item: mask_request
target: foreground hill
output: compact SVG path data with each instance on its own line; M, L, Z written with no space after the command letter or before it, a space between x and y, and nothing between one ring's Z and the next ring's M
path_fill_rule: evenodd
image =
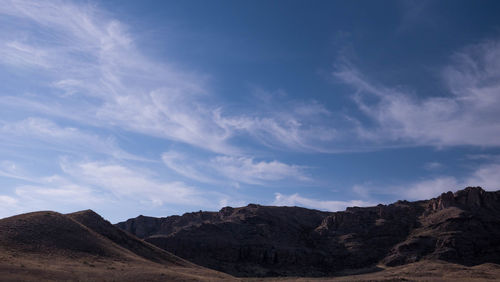
M479 187L469 187L455 193L448 192L434 199L414 202L400 201L392 204L363 208L349 208L345 211L331 213L295 207L274 207L255 205L237 208L226 207L217 212L199 212L161 218L139 216L116 225L121 228L159 247L197 264L238 276L325 276L365 269L372 269L379 263L388 266L397 266L422 261L440 260L470 266L486 263L500 263L500 192L487 192Z
M170 281L233 280L230 276L197 266L139 239L132 235L117 228L91 210L65 215L48 211L31 213L0 219L0 281L32 281L55 280L106 281Z

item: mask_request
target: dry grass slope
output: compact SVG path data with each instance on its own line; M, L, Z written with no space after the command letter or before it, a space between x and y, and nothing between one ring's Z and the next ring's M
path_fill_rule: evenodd
M194 265L118 229L92 211L86 211L65 215L54 212L46 211L19 215L0 220L0 280L5 281L165 281L211 281L234 280L231 276Z
M345 272L345 276L314 278L295 277L271 278L261 279L263 278L246 279L247 282L266 281L270 282L285 281L310 282L329 281L347 281L354 282L383 281L387 282L392 281L435 281L452 282L487 281L499 281L500 273L500 265L496 264L487 263L471 267L435 260L437 261L423 261L395 267L387 267L379 265L380 271L377 271L364 274L356 274L360 271L351 273Z
M91 210L64 215L48 211L31 213L0 219L0 281L246 281L250 282L261 281L497 281L500 276L500 265L491 263L472 266L467 266L436 260L426 260L393 267L379 265L368 268L337 272L335 277L310 278L306 277L244 278L236 278L223 273L201 267L179 258L132 235L117 228Z

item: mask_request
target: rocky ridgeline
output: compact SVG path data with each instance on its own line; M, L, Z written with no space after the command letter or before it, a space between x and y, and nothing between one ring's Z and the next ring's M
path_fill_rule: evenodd
M469 187L455 193L449 192L430 200L413 202L401 201L391 204L365 208L353 207L341 212L324 212L296 207L278 207L253 205L237 208L226 207L217 212L197 212L163 218L139 216L116 225L157 246L198 264L238 276L277 276L281 275L302 276L315 276L332 275L341 270L368 268L380 263L392 266L428 259L439 259L469 265L491 262L500 263L500 192L487 192L479 187Z

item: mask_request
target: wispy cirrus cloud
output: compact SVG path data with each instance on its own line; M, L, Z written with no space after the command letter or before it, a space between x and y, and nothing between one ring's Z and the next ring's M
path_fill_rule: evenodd
M0 200L5 210L0 205L0 217L15 213L46 209L53 209L56 205L59 210L70 211L77 209L97 208L102 209L114 205L122 207L130 205L136 209L165 208L165 206L180 205L194 208L217 209L230 203L243 203L241 199L235 199L229 195L202 189L181 182L162 179L154 172L148 169L107 161L74 161L63 157L60 162L60 172L47 176L34 175L26 171L12 162L1 162L4 169L0 169L0 177L5 177L20 181L22 184L14 184L11 189L2 189Z
M401 187L391 190L402 196L406 200L423 200L432 198L437 196L444 192L453 191L466 187L460 185L459 181L455 177L447 176L442 176L440 177L434 178L427 180L419 181L412 183L408 184L408 186Z
M41 118L28 118L23 120L12 122L0 121L0 138L5 146L23 147L32 149L36 148L40 149L42 148L65 153L82 154L88 153L106 155L118 159L122 159L146 161L151 161L142 157L126 152L117 145L115 139L111 137L103 138L96 134L84 131L74 127L62 127L50 120Z
M389 147L422 145L445 146L465 145L482 146L498 146L498 100L500 54L498 41L490 41L468 47L453 55L452 63L442 72L451 92L439 97L417 98L402 90L378 85L348 64L336 70L334 76L357 89L354 101L365 117L342 113L333 113L317 102L302 102L292 106L278 106L282 103L272 103L270 112L255 107L256 113L231 111L224 105L211 102L210 76L175 67L167 62L159 63L143 54L126 25L103 12L95 5L56 1L33 2L25 1L5 1L0 9L0 13L23 23L8 25L9 32L0 32L0 62L11 67L43 69L39 76L48 82L43 86L50 88L50 95L33 94L29 96L16 93L3 96L0 103L6 107L14 106L45 115L52 115L102 127L119 127L132 132L149 135L187 144L221 154L238 155L247 149L233 142L236 138L250 137L254 142L276 149L323 152L363 151Z
M280 150L288 150L310 152L331 152L331 143L338 141L339 134L334 126L342 117L329 111L321 104L315 101L285 101L275 98L276 94L259 89L258 95L266 97L258 100L264 106L234 115L224 115L220 109L214 112L215 122L221 127L240 135L247 136L268 147ZM279 96L284 96L287 94L282 91L278 91Z
M330 132L320 129L328 111L317 102L303 101L269 109L258 108L244 111L235 111L223 103L218 103L210 89L210 76L190 71L147 56L142 52L126 25L100 10L97 5L58 1L33 2L21 1L4 1L0 9L0 16L10 19L2 22L10 32L0 31L0 64L12 71L31 72L30 87L24 88L24 81L17 81L17 85L1 92L0 107L5 113L0 126L0 140L9 145L58 153L88 160L79 162L63 161L59 170L52 175L60 180L51 182L12 170L2 170L2 177L26 181L9 187L17 192L8 196L21 202L25 200L38 207L48 206L52 203L64 204L64 198L81 199L80 203L92 203L92 199L100 197L109 202L114 200L135 201L156 205L173 204L201 207L214 207L220 204L242 202L213 191L204 191L176 180L159 179L147 169L130 166L129 161L149 161L128 152L120 146L120 136L115 136L116 128L139 135L171 141L204 149L208 158L198 157L185 160L173 151L163 155L163 162L178 174L204 183L237 185L235 183L262 185L284 181L309 181L302 166L284 163L274 159L256 159L252 154L254 144L290 150L318 150L314 146L314 137L319 135L321 140L331 140ZM249 138L252 146L245 147L233 142L233 138ZM106 161L87 161L104 157Z
M10 67L44 69L40 75L51 94L30 93L30 95L4 95L0 103L7 107L23 108L34 115L39 114L68 119L84 124L102 127L117 127L133 132L166 139L187 144L213 152L232 155L239 155L243 149L232 143L234 136L247 136L261 144L275 148L283 147L294 150L325 150L315 145L315 141L330 141L333 137L332 127L327 130L322 116L329 112L316 102L302 102L292 107L272 112L263 112L259 108L256 115L226 111L226 106L209 101L213 96L210 92L209 75L187 71L164 62L160 64L144 55L136 45L133 36L127 30L127 26L103 13L94 5L77 5L63 1L48 1L41 3L25 1L7 1L2 6L0 13L14 18L27 24L34 24L36 28L26 29L19 25L8 26L15 32L0 35L0 53L4 55L0 61ZM51 35L41 37L39 33Z
M94 6L88 5L75 5L69 2L53 2L35 3L26 1L5 2L0 12L23 21L36 24L38 28L30 30L20 30L21 38L1 38L0 52L5 55L3 63L16 67L27 67L25 62L35 62L32 56L39 57L43 64L37 63L31 67L42 67L46 69L41 75L49 81L45 87L50 87L53 95L32 94L28 96L6 97L6 105L15 104L19 108L23 107L49 115L53 114L85 123L107 127L117 126L135 132L169 139L216 151L231 151L230 146L224 142L228 136L227 132L210 122L211 111L196 101L206 93L205 87L206 76L172 68L166 64L158 64L143 56L123 24L107 17ZM39 35L42 31L53 35L41 41ZM11 28L15 30L21 28L14 24Z
M116 197L125 199L141 199L155 205L162 205L166 203L184 204L196 206L210 206L200 191L181 182L175 181L172 182L157 180L152 173L145 169L132 169L126 166L114 163L100 162L75 162L63 161L61 165L63 172L75 179L80 183L93 186L98 187L112 193Z
M20 206L31 209L47 209L54 205L63 206L71 206L83 209L87 206L95 206L99 204L103 204L112 202L111 199L104 196L88 186L81 185L74 183L68 179L59 175L53 175L53 176L41 178L37 184L33 184L21 185L15 188L15 195Z
M28 177L26 172L15 163L11 161L7 160L4 160L0 161L0 177L10 178L15 179L24 180L30 182L33 180L29 177Z
M359 121L357 127L358 137L363 140L368 140L377 144L397 144L410 146L421 145L444 146L470 145L475 146L500 146L500 98L498 94L500 90L500 41L489 41L470 46L452 55L452 63L443 69L443 79L447 83L449 92L437 97L418 98L404 90L378 85L372 82L352 66L347 65L335 71L334 76L355 88L357 92L353 97L358 108L375 125L369 125Z
M244 157L218 156L210 160L210 163L218 172L226 177L226 178L250 184L262 184L270 181L289 180L293 179L301 181L311 181L311 179L304 174L304 168L296 165L289 165L275 160L271 161L256 161L252 158Z
M398 185L381 185L377 186L371 185L356 185L351 189L356 193L364 198L370 199L376 194L382 194L389 195L396 200L424 200L436 197L443 193L450 191L455 191L470 186L479 186L488 191L495 191L500 189L500 163L496 162L489 162L480 165L465 175L460 176L444 175L429 177L425 179L414 181L409 181L406 183Z
M329 176L316 166L337 165L333 157L324 158L321 153L373 151L385 148L421 146L447 147L464 145L485 148L499 147L500 66L499 41L489 41L467 47L451 55L450 64L441 69L442 77L437 80L446 84L446 92L438 97L416 95L410 90L380 84L348 62L336 69L334 76L354 89L351 102L330 108L325 103L343 103L345 99L321 94L292 92L288 97L285 90L251 90L246 93L230 93L234 99L215 92L213 83L219 80L209 74L184 68L181 63L171 64L167 50L157 57L144 49L151 42L138 42L141 26L129 26L91 2L5 0L0 7L0 71L8 82L0 85L0 124L1 158L15 161L29 149L38 154L27 161L39 162L30 167L38 177L21 171L7 162L0 165L0 174L9 187L3 188L2 203L18 206L27 201L38 207L48 207L48 203L65 203L65 198L80 199L79 204L92 203L99 198L111 203L117 199L126 204L160 207L179 204L191 207L215 208L218 203L243 203L246 196L234 200L222 193L223 187L244 186L237 190L248 194L247 184L283 188L316 185L316 175L322 184ZM424 198L466 183L494 186L497 167L481 159L482 165L468 176L444 175L421 181L408 181L406 187L382 187L385 191L393 189L403 198ZM276 197L276 203L299 205L330 210L340 209L349 205L363 205L371 201L371 189L359 185L354 190L363 201L334 201L307 198L305 192L290 195L283 189ZM311 167L278 158L289 153L286 159L298 159L299 154L309 153L304 162L313 162ZM270 83L292 89L294 84L283 80ZM158 161L153 162L131 153L141 151ZM436 168L441 159L427 160L429 169ZM204 184L205 190L190 184L192 179ZM61 164L57 163L62 155L71 155ZM213 69L202 64L199 69ZM344 91L342 86L331 91Z
M262 160L258 161L250 157L238 156L218 155L211 157L208 161L200 160L187 154L182 154L178 152L170 151L162 154L162 159L166 166L176 172L186 177L200 182L216 184L229 183L241 183L259 185L272 185L273 182L283 182L296 181L309 182L313 181L305 174L305 167L294 165L285 164L276 160L270 161Z
M55 174L48 176L38 176L28 171L23 167L11 161L2 161L0 164L0 177L13 179L15 184L3 187L0 196L0 217L6 216L18 213L51 209L55 206L62 210L71 211L76 208L84 209L112 202L111 198L99 192L99 190L76 182L65 175Z

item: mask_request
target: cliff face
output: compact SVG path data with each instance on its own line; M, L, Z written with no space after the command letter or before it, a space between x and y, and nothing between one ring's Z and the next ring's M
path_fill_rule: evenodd
M392 204L363 208L349 208L345 211L331 213L295 207L274 207L253 205L237 208L226 207L217 212L199 212L163 218L139 217L117 224L117 226L179 256L201 265L239 276L271 276L284 275L313 276L330 275L340 270L370 267L380 262L390 265L399 265L426 259L440 259L470 265L486 262L500 262L500 192L486 192L478 187L469 187L455 193L449 192L431 200L414 202L400 201Z
M158 219L158 227L142 227L139 222L144 222L144 217L138 217L116 225L132 233L138 230L145 240L171 252L181 254L185 258L193 262L215 269L222 269L228 273L236 273L240 275L276 275L284 273L293 273L297 275L307 272L318 275L324 273L321 260L324 256L323 251L315 247L315 243L311 235L314 230L329 213L301 208L293 207L269 207L251 204L245 207L237 208L226 207L217 212L198 212ZM294 265L294 270L289 266Z
M420 226L412 231L408 238L394 246L383 262L389 265L398 265L430 258L439 259L469 265L480 264L486 262L500 262L500 191L492 192L486 192L478 187L469 187L455 193L447 192L436 198L425 202L425 210L419 218Z

